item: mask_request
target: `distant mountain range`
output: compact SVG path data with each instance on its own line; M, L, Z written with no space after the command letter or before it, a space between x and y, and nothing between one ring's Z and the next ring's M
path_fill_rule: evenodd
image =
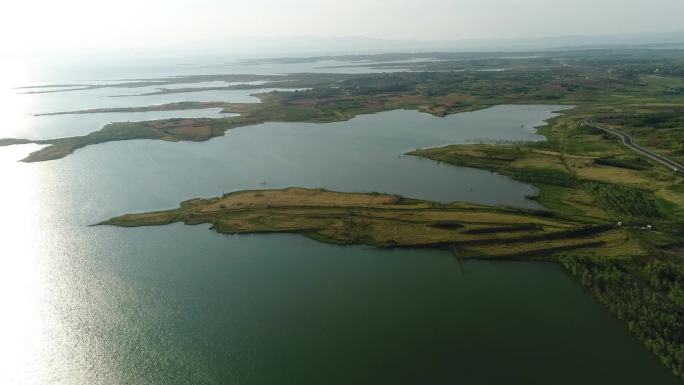
M47 62L67 68L75 63L89 63L94 67L114 67L130 65L131 61L151 63L224 63L231 60L277 58L286 58L393 53L458 52L529 52L551 50L610 48L684 49L684 31L664 33L652 33L588 36L566 36L514 39L453 40L433 41L390 40L364 37L320 37L312 36L290 37L249 37L233 38L217 37L204 41L192 41L176 42L163 48L151 49L130 49L123 47L119 50L106 49L101 51L65 52L60 54L49 52L35 54L31 59L42 65Z
M314 54L347 54L400 52L449 51L527 51L560 49L629 47L640 48L671 48L684 49L684 31L679 32L589 36L567 36L514 39L455 40L445 41L422 41L388 40L364 37L298 37L276 38L245 38L226 41L221 44L222 48L230 48L233 53L244 53L276 55L286 54L296 56Z

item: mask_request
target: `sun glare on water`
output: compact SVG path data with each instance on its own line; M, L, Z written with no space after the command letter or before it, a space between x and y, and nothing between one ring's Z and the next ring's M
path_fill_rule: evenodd
M31 168L26 164L17 162L35 145L0 147L0 174L2 181L0 192L0 276L0 305L2 309L0 320L0 384L36 384L47 383L47 364L54 356L47 341L54 341L55 325L46 302L47 295L45 263L45 229L39 225L45 214L41 206L45 199L41 197L41 172L39 168ZM0 132L0 138L7 137L6 133L21 125L28 115L26 103L12 87L25 80L27 75L20 65L5 63L0 71L0 102L3 107L4 120Z

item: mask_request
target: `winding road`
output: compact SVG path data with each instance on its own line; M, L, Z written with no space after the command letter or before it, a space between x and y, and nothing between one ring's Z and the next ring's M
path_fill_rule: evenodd
M670 168L677 173L684 174L684 165L678 163L670 159L657 154L635 143L630 135L624 133L604 126L591 120L584 120L583 123L590 126L601 130L617 137L621 139L622 143L627 147L644 155Z

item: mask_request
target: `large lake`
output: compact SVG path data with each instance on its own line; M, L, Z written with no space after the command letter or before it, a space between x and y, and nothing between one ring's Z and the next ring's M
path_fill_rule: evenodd
M130 229L88 226L120 213L175 207L181 200L243 189L293 186L320 187L345 191L379 191L442 201L466 201L523 207L540 207L526 197L536 193L532 187L489 172L450 166L401 154L413 148L488 139L511 140L540 140L534 129L561 106L500 106L441 119L413 111L393 111L330 124L293 124L271 123L229 131L226 136L201 143L170 143L158 141L126 141L87 147L62 160L29 164L16 162L40 146L30 145L0 148L0 171L4 181L0 193L0 303L3 308L0 324L0 383L15 384L395 384L672 384L679 382L621 324L556 265L536 263L457 262L448 252L422 250L386 250L326 245L294 235L225 236L210 232L207 226L172 226Z

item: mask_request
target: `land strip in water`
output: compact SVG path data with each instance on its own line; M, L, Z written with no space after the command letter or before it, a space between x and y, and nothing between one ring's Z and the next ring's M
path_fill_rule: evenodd
M200 109L217 108L222 107L226 104L223 102L176 102L157 105L138 107L114 108L101 108L82 110L69 111L46 113L36 114L33 116L49 116L64 115L85 114L108 113L148 112L161 111L172 111L181 110Z
M60 159L76 149L103 142L138 139L179 140L201 141L222 135L230 128L267 122L330 122L347 120L359 115L399 109L416 110L439 116L486 108L500 104L564 104L578 106L593 113L582 115L627 133L646 148L674 157L684 157L681 112L684 108L684 86L681 51L611 51L572 51L553 53L535 53L515 58L498 55L430 55L441 60L415 63L400 63L415 71L374 74L336 74L306 73L283 75L207 75L152 79L88 86L93 87L132 87L209 81L262 82L259 87L270 87L269 82L281 87L285 84L306 90L259 94L262 103L193 102L164 104L155 106L55 112L61 113L131 112L222 107L224 112L239 113L240 118L217 118L208 137L205 130L199 130L196 136L184 128L188 123L183 120L171 120L161 123L167 131L151 134L159 123L135 122L136 131L128 124L111 124L89 135L34 142L49 146L30 155L24 161L33 162ZM507 71L481 71L488 68L507 68ZM0 143L5 145L22 142L5 141ZM657 76L652 63L657 59ZM650 129L657 124L658 130Z
M446 204L406 199L395 195L377 194L343 193L312 189L290 188L282 190L243 191L224 195L220 198L194 199L182 203L179 209L157 212L126 215L111 219L102 224L130 227L160 225L178 222L189 224L210 223L217 232L230 234L276 232L298 233L320 241L338 244L362 244L383 247L425 247L448 248L465 257L498 258L528 258L532 255L543 257L562 250L595 249L601 246L623 248L628 240L624 232L609 222L583 218L559 217L544 211L526 211L469 204Z
M259 75L237 74L223 74L219 75L198 75L176 76L158 78L136 79L125 79L118 81L104 83L76 84L48 84L18 87L14 88L24 94L32 94L55 93L92 90L106 88L137 88L161 86L175 84L190 84L211 81L231 83L243 83L238 86L247 87L238 89L251 89L248 87L261 88L265 87L248 83L257 82L264 84L270 81L278 82L286 78L281 75Z

